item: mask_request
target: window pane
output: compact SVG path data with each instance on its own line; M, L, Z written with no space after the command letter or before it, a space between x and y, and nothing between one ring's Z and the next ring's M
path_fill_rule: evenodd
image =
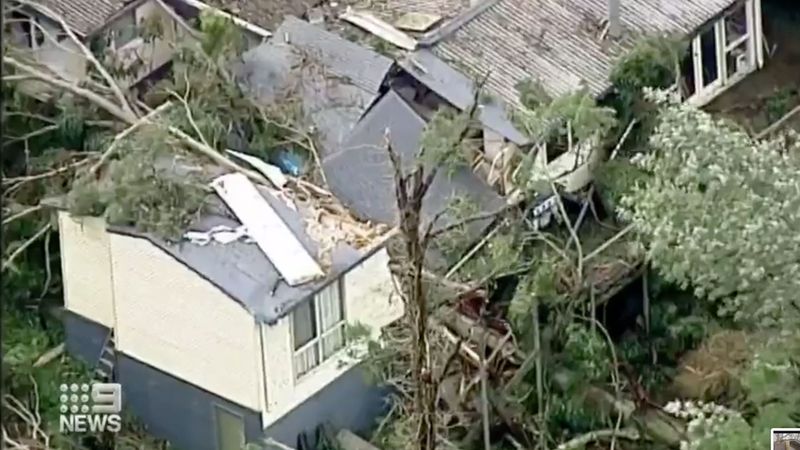
M330 331L322 338L323 360L327 359L330 357L344 346L344 324L339 324L334 330Z
M121 17L114 23L112 32L114 40L115 48L119 48L136 38L137 33L135 17L133 11Z
M315 367L320 364L319 351L319 346L316 341L314 344L309 346L304 349L297 352L294 357L295 374L298 378L303 375Z
M724 19L726 33L726 44L731 44L745 35L748 34L747 25L747 21L745 5L739 7L732 13Z
M218 450L241 450L245 444L245 437L244 422L242 418L220 407L215 407L217 430Z
M294 310L292 314L293 320L294 349L297 350L312 340L317 334L314 307L314 302L310 301L306 301Z
M332 283L322 291L316 295L316 300L320 309L320 328L321 332L329 330L342 320L342 312L340 292L339 288L341 284L337 281Z

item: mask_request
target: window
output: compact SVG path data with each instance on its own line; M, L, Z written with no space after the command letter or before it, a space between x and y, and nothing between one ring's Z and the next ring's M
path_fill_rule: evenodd
M245 430L243 417L234 413L223 407L215 405L214 408L216 426L217 444L217 450L240 450L244 448L245 444Z
M17 42L30 48L35 50L40 48L44 43L45 39L45 35L41 27L47 25L46 21L41 20L37 17L29 16L18 11L12 11L11 20L14 25ZM45 22L44 25L40 22Z
M294 367L296 376L300 377L329 358L344 346L344 315L342 301L342 294L341 280L337 280L326 287L311 299L297 308L292 315L292 326L294 351Z
M116 20L114 22L111 29L111 41L112 39L114 49L119 49L136 38L138 34L134 9L131 9Z
M748 0L739 4L731 11L698 36L692 40L691 64L683 64L691 70L684 70L684 74L688 79L686 90L689 96L694 98L696 104L704 104L715 96L722 87L735 83L754 70L761 64L759 55L760 33L757 22L759 3L752 0Z

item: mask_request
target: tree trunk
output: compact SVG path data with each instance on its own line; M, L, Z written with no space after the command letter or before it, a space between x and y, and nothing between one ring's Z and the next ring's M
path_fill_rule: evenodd
M403 275L405 279L402 284L407 300L408 316L412 333L414 347L412 365L413 378L416 389L414 396L415 412L418 416L417 441L419 450L434 450L436 445L436 391L431 370L429 366L428 323L429 314L425 289L423 283L423 269L425 257L424 238L420 232L421 222L420 213L423 196L413 191L401 207L400 228L405 244L407 262Z

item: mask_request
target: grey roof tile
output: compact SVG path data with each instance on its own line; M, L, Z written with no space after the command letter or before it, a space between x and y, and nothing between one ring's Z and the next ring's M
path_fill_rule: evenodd
M76 32L85 36L105 25L108 19L123 8L130 0L40 0L40 3L62 17L69 26Z
M305 57L314 59L333 74L369 92L374 93L378 91L393 63L391 59L305 21L294 17L287 17L276 31L273 38L273 42L284 42L301 50Z
M443 61L430 51L426 49L420 49L399 60L398 65L415 78L456 108L463 111L471 107L474 99L475 82ZM503 103L495 100L490 102L484 101L478 114L478 118L481 123L518 145L524 145L528 143L528 138L515 127L511 121Z
M272 40L245 53L244 63L238 70L239 76L245 86L264 104L270 104L283 93L293 89L299 90L305 115L310 124L316 128L321 141L321 154L326 155L339 150L342 141L370 105L375 101L379 89L392 66L391 60L299 19L289 17L279 28Z
M362 119L345 142L342 151L323 160L323 167L330 189L344 205L350 208L360 218L393 225L397 222L396 200L394 190L393 170L384 145L385 130L389 129L389 139L407 171L419 149L421 139L426 123L398 94L390 89ZM443 169L436 176L425 199L423 207L423 220L428 220L451 206L451 201L460 196L474 203L483 211L494 211L504 207L504 200L466 166L451 171ZM469 230L477 234L490 223L477 221ZM444 213L438 226L445 226L457 218Z

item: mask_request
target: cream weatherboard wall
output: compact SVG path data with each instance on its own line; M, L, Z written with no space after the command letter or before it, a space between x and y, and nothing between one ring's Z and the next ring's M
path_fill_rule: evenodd
M106 231L104 221L94 218L72 218L65 211L58 214L61 236L66 306L71 311L113 329L118 351L226 399L262 413L262 425L266 428L329 384L357 363L343 351L299 379L294 376L291 314L272 325L258 325L251 314L213 285L146 239ZM395 295L388 266L389 256L382 248L343 276L344 309L347 322L367 324L377 336L379 329L402 317L403 302Z
M145 239L111 233L110 238L116 323L116 344L119 351L222 397L256 411L263 410L263 387L260 354L260 346L255 319L242 307L213 285Z
M65 308L71 311L109 328L114 327L113 289L112 284L110 242L103 219L87 217L75 219L65 212L58 212L58 221L60 233L61 261L64 284Z
M298 380L294 374L292 328L292 315L280 319L275 325L262 325L266 379L267 407L262 415L263 427L268 427L296 407L308 399L357 363L344 350L325 361ZM395 294L388 265L389 259L387 250L381 249L344 275L344 301L345 319L350 324L360 323L369 326L377 338L381 328L400 318L403 313L403 303Z

